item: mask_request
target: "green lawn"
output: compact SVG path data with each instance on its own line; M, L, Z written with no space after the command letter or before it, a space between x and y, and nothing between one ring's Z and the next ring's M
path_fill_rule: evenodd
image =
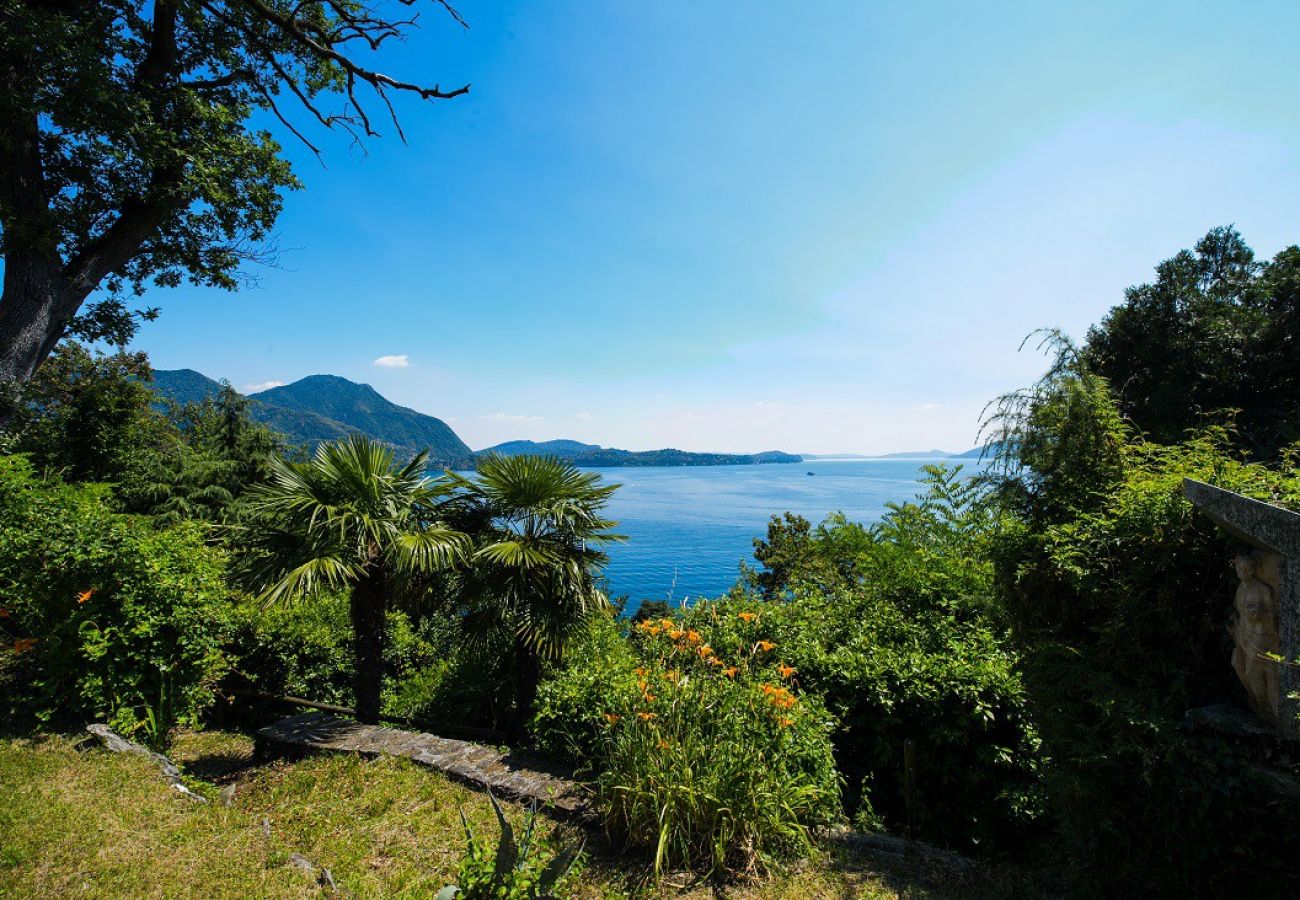
M455 878L464 839L458 811L463 808L474 829L496 834L488 798L404 760L328 755L252 767L250 739L238 734L210 732L179 736L171 752L195 790L212 799L206 806L186 799L165 785L148 762L95 749L77 751L75 740L64 737L0 739L0 897L320 897L324 893L308 874L288 864L294 852L330 869L339 887L355 897L427 897ZM794 867L763 883L730 887L724 896L740 898L882 898L918 895L847 859L826 857ZM622 858L602 848L595 834L572 896L585 898L643 896L710 897L715 891L703 886L653 885L645 860ZM577 840L579 831L546 822L555 841ZM237 786L232 806L220 803L220 788L232 783ZM523 812L512 806L508 812L517 823Z

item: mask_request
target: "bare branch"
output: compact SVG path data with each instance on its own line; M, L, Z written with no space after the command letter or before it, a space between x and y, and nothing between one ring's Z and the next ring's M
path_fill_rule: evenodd
M316 156L324 167L324 161L320 149L302 134L281 112L272 95L264 89L259 89L259 92L263 97L275 117Z

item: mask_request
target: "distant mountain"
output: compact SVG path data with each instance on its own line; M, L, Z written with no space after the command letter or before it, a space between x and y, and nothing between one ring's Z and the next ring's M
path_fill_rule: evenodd
M537 442L530 440L516 440L506 442L478 451L476 455L484 455L494 453L509 456L530 454L555 456L565 459L573 459L587 453L604 450L600 445L580 442L575 440L558 439L549 441Z
M800 462L801 456L775 451L752 454L697 453L670 449L647 451L627 451L571 440L534 441L522 440L505 442L475 453L441 420L392 403L369 386L331 375L313 375L287 385L249 395L251 417L285 436L290 442L314 448L319 443L359 432L392 446L402 457L430 448L430 465L457 468L472 468L475 457L490 453L555 455L585 467L723 465L737 465ZM180 403L200 402L218 396L223 384L191 369L155 370L153 387L161 396Z
M990 458L998 452L999 446L997 443L992 443L984 447L976 447L962 453L952 455L948 458L957 459L978 459L982 456Z
M206 399L215 398L220 392L222 384L192 369L180 369L178 370L155 370L153 386L156 392L173 401L181 404L201 402Z
M759 454L733 454L689 452L669 448L650 451L631 451L607 448L572 458L574 465L592 467L651 466L746 465L776 463L796 463L802 460L801 456L771 451Z
M800 456L774 451L751 454L700 453L668 449L649 451L630 451L562 439L540 442L521 440L507 442L479 451L477 455L496 453L508 455L537 454L558 456L582 467L684 466L697 465L737 465L800 462Z
M253 399L260 403L293 411L321 416L381 440L404 452L412 453L429 448L431 461L441 465L461 465L472 459L473 452L446 423L439 419L393 403L369 386L331 375L312 375L288 385L272 388L254 395Z
M928 451L912 451L898 452L881 455L873 458L884 459L900 459L923 458L947 458L953 455L946 451L937 449L933 449Z
M820 459L833 460L911 459L951 458L952 454L942 450L935 449L927 451L913 451L897 452L880 455L873 455L849 453L827 454L803 454L803 460L816 460Z
M281 433L292 443L314 446L324 441L337 439L352 433L362 433L392 446L399 456L409 456L427 448L430 452L430 463L437 466L464 467L472 464L473 452L442 420L392 403L371 388L336 376L318 375L250 396L250 416ZM192 370L155 370L153 387L160 395L181 403L198 402L217 395L221 388L220 383Z

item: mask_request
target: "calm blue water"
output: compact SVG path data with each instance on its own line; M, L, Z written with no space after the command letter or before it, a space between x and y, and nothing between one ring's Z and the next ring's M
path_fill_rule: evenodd
M605 480L621 483L610 504L610 512L629 541L607 548L611 559L607 572L612 596L627 594L629 614L642 600L711 597L720 595L736 583L742 558L752 564L752 540L765 534L769 516L787 511L798 513L817 525L829 512L842 511L851 521L874 522L884 514L886 502L910 500L917 492L920 466L937 460L829 460L787 464L733 466L596 469Z

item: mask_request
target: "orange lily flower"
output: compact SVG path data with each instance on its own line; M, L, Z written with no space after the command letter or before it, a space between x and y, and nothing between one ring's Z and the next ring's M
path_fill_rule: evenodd
M723 675L730 678L734 678L738 670L737 666L728 666L721 671Z
M787 664L783 664L778 667L778 671L783 678L789 678L798 671L793 667Z
M618 715L613 713L605 713L604 718L611 724L616 724L622 717Z
M783 717L779 719L779 725L783 728L787 728L793 725L793 720Z
M702 639L700 634L696 630L691 630L686 633L687 640L692 643L699 643Z
M765 652L775 649L776 645L775 643L767 640L760 640L757 644L758 649Z
M638 712L638 717L644 721L648 721L656 717L656 714L652 712Z
M757 618L757 614L752 612L745 611L739 613L737 617L746 622L750 622Z
M79 593L77 596L77 600L79 604L84 604L90 599L94 592L94 588L91 588Z
M12 651L16 654L20 654L30 651L39 640L35 638L21 638L15 640L11 647Z

